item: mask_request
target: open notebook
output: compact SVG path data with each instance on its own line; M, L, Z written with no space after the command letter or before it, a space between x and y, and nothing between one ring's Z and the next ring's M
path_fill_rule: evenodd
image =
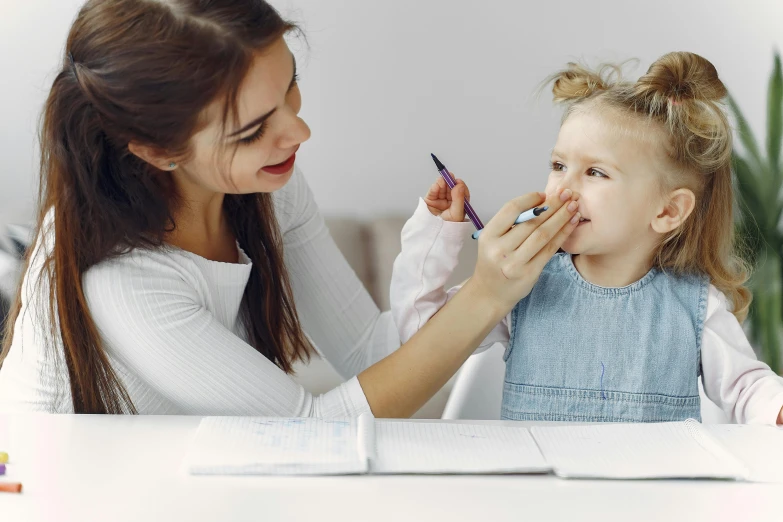
M340 420L233 417L209 417L202 420L185 459L185 468L192 474L320 475L325 474L465 474L554 472L557 476L573 478L638 479L659 478L711 478L783 483L783 429L767 426L703 425L695 421L653 424L618 424L536 427L529 430L523 426L377 420L367 414L356 419Z
M366 413L356 419L344 420L256 418L242 417L209 417L202 420L186 457L185 466L191 474L299 474L432 473L521 473L546 472L550 470L528 430L521 427L436 423L424 423L375 419Z

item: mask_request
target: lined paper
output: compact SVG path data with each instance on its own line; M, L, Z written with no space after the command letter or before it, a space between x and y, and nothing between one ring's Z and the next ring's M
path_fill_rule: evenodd
M749 468L750 473L749 480L756 482L783 483L783 428L771 426L718 424L716 425L705 425L704 429L714 437Z
M636 424L617 424L561 427L532 427L532 433L542 452L558 476L566 477L628 479L667 478L709 478L742 479L748 476L748 469L705 432L697 421L690 419L684 422Z
M290 419L251 417L210 417L202 419L187 456L185 466L191 474L347 474L364 473L368 471L368 460L362 456L358 446L357 420L327 420L311 418L294 418Z
M551 468L544 459L529 431L524 427L395 421L387 420L375 420L377 457L372 466L372 472L381 474L412 473L419 474L548 472Z

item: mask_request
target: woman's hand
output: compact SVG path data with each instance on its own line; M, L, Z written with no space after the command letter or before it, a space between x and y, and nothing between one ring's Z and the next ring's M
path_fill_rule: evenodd
M378 417L408 417L436 393L460 367L467 358L517 302L529 293L546 264L578 224L577 206L570 191L559 191L548 199L549 210L533 220L511 227L520 213L544 202L546 196L535 192L509 202L486 226L479 239L479 255L473 277L410 339L396 351L360 374L358 378L373 413ZM442 203L449 198L438 189L437 198L430 198L431 202L440 202L435 211L452 210L454 196L446 208ZM450 218L460 217L462 210L456 207Z
M436 216L440 216L444 221L461 222L465 220L464 202L471 197L468 188L462 180L457 180L454 189L450 189L443 178L439 177L436 182L432 185L424 199L431 213Z
M478 261L473 276L466 285L470 285L483 296L497 304L500 316L504 316L518 301L528 295L537 281L544 267L578 225L580 216L577 210L578 195L574 195L569 189L560 190L548 197L541 193L532 193L512 200L501 209L486 226L479 239ZM516 226L511 226L520 213L545 203L550 208L539 217Z

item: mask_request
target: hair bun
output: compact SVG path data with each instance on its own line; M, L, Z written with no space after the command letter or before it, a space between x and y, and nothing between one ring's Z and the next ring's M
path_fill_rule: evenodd
M722 99L727 95L727 91L712 63L697 54L685 52L673 52L665 55L654 62L643 76L637 81L637 87L665 97L674 102L690 100L717 101Z
M553 82L552 90L555 103L567 102L573 102L588 98L597 92L607 90L611 79L611 73L619 73L618 68L613 66L603 66L599 71L594 71L580 64L569 62L566 69L558 72L549 77L545 83Z

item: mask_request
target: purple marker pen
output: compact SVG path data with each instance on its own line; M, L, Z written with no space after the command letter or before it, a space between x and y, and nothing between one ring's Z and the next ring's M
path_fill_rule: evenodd
M439 172L446 182L448 186L452 189L456 186L456 182L447 169L438 159L435 155L431 153L432 158L434 161ZM465 211L467 215L476 228L478 230L482 230L484 226L469 202L466 199L464 206Z

